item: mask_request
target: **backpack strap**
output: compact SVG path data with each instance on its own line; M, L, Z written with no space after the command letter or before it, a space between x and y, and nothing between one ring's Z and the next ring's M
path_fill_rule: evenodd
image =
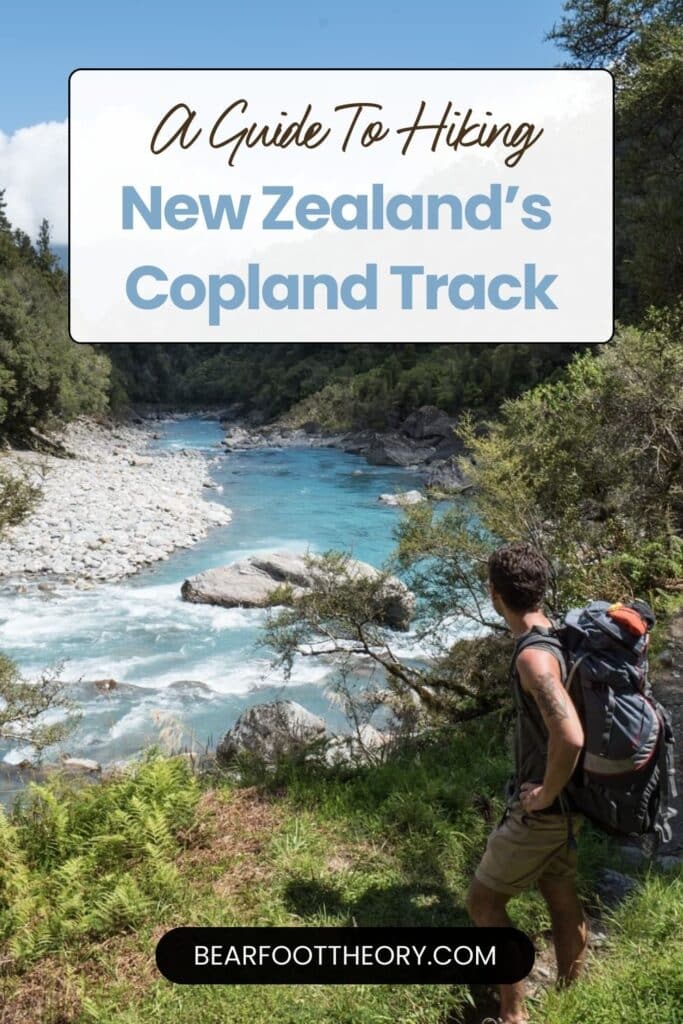
M676 775L674 752L674 735L670 716L662 705L656 702L655 706L662 725L662 732L660 737L659 762L660 776L659 781L661 790L658 820L655 829L661 841L665 843L669 842L672 837L671 819L678 814L672 803L677 796Z
M554 626L550 629L543 627L535 626L516 642L509 673L514 676L517 658L522 651L528 648L533 647L547 651L555 656L559 663L562 682L567 688L568 680L568 666L562 642Z
M567 672L567 664L561 642L554 630L543 627L534 626L529 632L517 640L515 646L509 670L509 676L512 686L513 694L518 711L529 706L529 699L522 687L516 669L516 662L519 655L525 649L533 647L547 651L555 656L559 663L562 682L566 686ZM537 729L532 715L528 715L529 723L536 736L537 742L544 743L543 739Z

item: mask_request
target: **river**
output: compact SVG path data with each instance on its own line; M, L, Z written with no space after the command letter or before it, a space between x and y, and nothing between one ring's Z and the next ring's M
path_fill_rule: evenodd
M259 449L219 454L222 429L215 421L188 419L161 423L155 446L166 449L194 448L212 458L211 475L219 490L207 490L207 499L225 503L234 513L231 524L212 530L205 540L124 581L81 591L62 586L52 592L23 594L7 591L0 595L0 651L13 659L28 679L49 668L71 683L83 718L62 750L104 762L126 758L158 739L160 729L173 720L183 724L183 743L214 744L247 706L286 695L324 717L332 727L343 727L345 720L324 689L332 665L315 658L299 659L289 683L270 664L269 651L258 644L265 611L250 609L225 609L182 602L179 589L185 578L207 568L226 564L258 552L339 549L379 567L394 547L392 532L401 511L378 502L379 494L422 485L417 473L397 468L369 466L358 457L330 448ZM419 653L414 636L398 633L394 650L405 655ZM16 763L30 752L7 744L0 751L5 762ZM91 682L111 678L120 685L103 693Z

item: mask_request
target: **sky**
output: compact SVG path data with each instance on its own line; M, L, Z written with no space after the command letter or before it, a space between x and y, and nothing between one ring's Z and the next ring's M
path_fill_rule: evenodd
M0 68L0 188L5 188L10 220L34 237L43 215L53 225L53 240L60 245L66 241L66 131L68 74L77 67L548 67L561 63L563 54L543 37L561 14L562 0L466 0L378 3L359 2L223 3L194 0L186 4L120 0L115 4L6 0L2 17L3 41Z

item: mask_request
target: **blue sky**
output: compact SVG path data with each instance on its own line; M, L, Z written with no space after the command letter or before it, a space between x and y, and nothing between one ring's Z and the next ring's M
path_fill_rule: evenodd
M142 66L253 67L284 66L543 67L561 63L562 54L542 38L561 12L562 0L454 0L450 2L338 3L209 3L199 0L186 3L150 3L121 0L115 4L9 0L2 13L3 53L0 65L0 130L6 134L33 124L67 117L67 74L77 66Z
M35 238L42 217L51 221L53 243L64 244L67 236L67 92L69 72L80 67L550 67L561 63L564 55L543 38L562 11L562 0L465 0L379 3L357 2L229 3L189 0L185 4L121 0L115 4L92 0L87 3L8 0L2 11L2 58L0 65L0 188L5 188L9 220Z

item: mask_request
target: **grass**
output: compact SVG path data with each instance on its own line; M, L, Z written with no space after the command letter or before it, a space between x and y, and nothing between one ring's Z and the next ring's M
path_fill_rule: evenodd
M652 876L644 878L641 887L610 917L611 946L604 955L592 958L584 976L575 986L563 992L549 991L535 1009L534 1021L545 1024L681 1024L683 1020L683 877Z
M471 1015L471 997L464 986L173 986L160 977L154 965L153 950L163 932L177 925L464 925L463 897L488 832L502 809L499 799L508 761L496 724L488 721L407 747L382 766L329 770L314 766L282 766L276 777L257 777L241 787L220 778L201 788L183 760L151 756L125 779L77 788L59 783L29 791L0 835L0 909L0 961L6 961L0 983L0 1024L225 1024L454 1024L486 1015ZM637 1012L628 1021L676 1021L676 928L680 931L683 901L675 879L644 878L642 894L627 904L614 921L614 946L580 987L536 1002L536 1022L614 1022L622 1017L591 1016L593 1006L618 1011L617 995ZM538 938L548 926L544 905L532 892L510 904L515 924ZM582 845L581 884L588 892L594 872L612 856L607 840L593 833Z

